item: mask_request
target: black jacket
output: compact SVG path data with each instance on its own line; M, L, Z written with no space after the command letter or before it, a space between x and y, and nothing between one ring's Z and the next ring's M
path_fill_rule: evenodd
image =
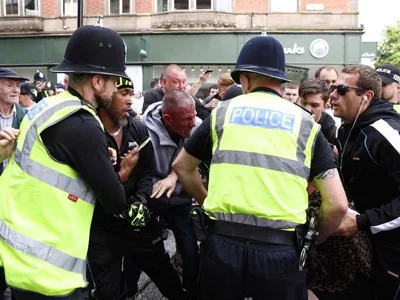
M351 128L352 124L342 125L339 130L338 138L341 155L339 161L344 184L349 200L354 202L357 211L361 213L357 218L359 230L366 230L371 234L378 256L386 269L399 274L400 270L400 134L400 116L387 101L377 100L360 116L352 131Z
M162 88L156 88L158 89L153 89L147 92L144 97L144 101L142 110L142 114L145 114L144 113L151 104L162 101L164 94ZM198 117L202 120L204 120L210 116L210 111L195 97L193 97L196 106L197 116Z
M153 148L149 142L145 147L140 150L138 163L129 177L123 184L127 198L133 197L139 200L143 197L147 202L152 192L152 179L154 175L154 155ZM93 238L97 238L93 233L97 232L101 235L104 230L113 232L121 236L131 235L135 233L126 220L119 219L116 217L105 212L101 205L96 205L92 223L92 232ZM123 137L120 151L117 153L118 161L114 171L119 172L119 165L121 161L121 156L128 151L129 147L135 142L139 145L148 135L146 126L140 121L131 117L128 120L128 125L123 128ZM118 148L115 139L107 133L108 146L114 148L116 151Z
M321 130L325 137L328 141L330 144L334 144L336 139L336 130L337 132L336 124L333 118L328 114L324 112L323 112L321 117L319 121L318 122L321 126Z

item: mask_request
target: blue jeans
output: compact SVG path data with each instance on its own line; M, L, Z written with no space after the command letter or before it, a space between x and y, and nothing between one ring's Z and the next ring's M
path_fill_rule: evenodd
M177 206L171 206L167 208L153 208L153 211L164 218L173 232L176 240L177 246L182 258L183 280L183 286L192 296L196 296L196 289L198 272L199 250L195 236L190 223L191 202L189 203Z

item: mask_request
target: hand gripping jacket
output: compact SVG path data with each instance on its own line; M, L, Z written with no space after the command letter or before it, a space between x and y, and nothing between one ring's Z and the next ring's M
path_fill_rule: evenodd
M94 109L81 103L81 100L66 92L43 100L32 109L22 121L16 148L8 166L0 179L0 263L4 268L8 285L23 290L31 291L50 296L68 295L76 289L86 286L85 263L88 247L90 227L95 203L95 195L73 168L67 165L56 161L49 155L39 136L43 131L81 109L88 111L100 122Z
M208 196L204 204L204 208L211 218L221 220L277 229L293 230L297 225L305 223L308 200L306 189L309 175L313 148L320 127L307 112L275 95L264 92L256 92L240 96L226 102L212 112L212 126L213 155L211 163Z

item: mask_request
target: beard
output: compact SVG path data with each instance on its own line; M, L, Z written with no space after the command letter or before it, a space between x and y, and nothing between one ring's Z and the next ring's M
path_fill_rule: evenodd
M121 126L126 127L128 124L128 119L124 118L120 118L118 121L118 124Z
M102 108L106 109L109 108L112 102L112 97L106 97L105 93L101 93L103 94L95 94L95 98L97 103L98 108Z

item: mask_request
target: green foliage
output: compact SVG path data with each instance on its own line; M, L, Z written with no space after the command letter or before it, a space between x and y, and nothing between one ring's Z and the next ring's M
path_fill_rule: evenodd
M385 64L392 64L400 67L400 21L398 21L397 24L391 26L387 26L384 32L384 37L383 41L379 45L377 51L377 56L375 64L375 67Z

